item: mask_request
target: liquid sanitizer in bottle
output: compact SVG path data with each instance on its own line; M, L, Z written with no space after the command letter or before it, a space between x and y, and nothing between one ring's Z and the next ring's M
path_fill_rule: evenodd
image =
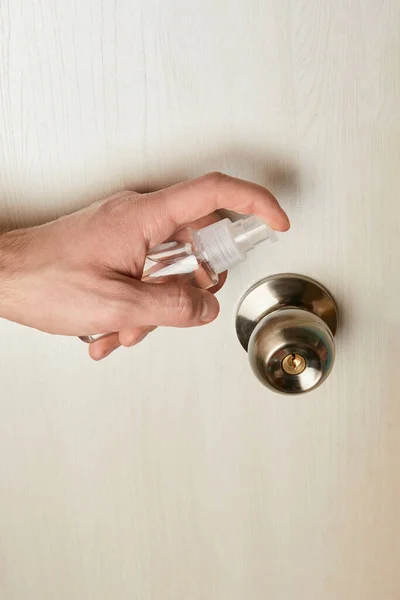
M277 234L264 221L254 216L248 216L234 222L227 218L200 229L186 228L177 233L174 240L159 245L149 251L147 257L141 281L147 282L160 283L182 278L190 280L190 284L203 289L210 289L218 283L218 276L235 265L245 260L247 252L263 241L269 240L273 242L277 241ZM97 334L79 337L82 341L90 343L109 334Z

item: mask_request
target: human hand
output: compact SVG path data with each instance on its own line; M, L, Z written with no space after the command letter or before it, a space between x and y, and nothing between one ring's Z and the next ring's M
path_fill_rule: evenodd
M147 252L151 248L171 237L178 230L190 224L201 228L216 218L212 213L219 209L230 209L239 213L258 215L280 232L289 229L289 220L272 194L260 185L215 173L211 174L148 195L125 191L93 204L82 210L41 226L13 231L0 236L0 316L7 319L50 333L76 336L93 334L104 331L116 332L89 345L89 355L96 360L104 358L120 345L129 346L135 345L157 326L191 327L209 323L217 317L219 310L218 301L210 291L200 290L181 282L154 284L140 281Z

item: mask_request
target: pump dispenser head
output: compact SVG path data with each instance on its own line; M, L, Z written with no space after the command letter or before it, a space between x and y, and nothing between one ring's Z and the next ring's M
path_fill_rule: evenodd
M261 242L268 239L273 242L277 241L277 234L265 223L257 217L253 216L249 216L234 222L227 218L201 229L197 233L200 248L203 254L205 259L214 272L218 274L224 272L234 265L239 263L245 260L246 252L252 249Z

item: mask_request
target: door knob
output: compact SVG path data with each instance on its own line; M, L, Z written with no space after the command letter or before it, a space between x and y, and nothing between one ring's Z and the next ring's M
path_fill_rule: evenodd
M247 351L251 368L262 384L274 391L286 394L300 394L316 388L327 378L334 364L335 354L334 336L337 328L338 314L336 303L328 291L317 282L305 276L290 274L281 274L268 277L254 284L245 294L240 301L236 317L236 329L239 340L243 347Z

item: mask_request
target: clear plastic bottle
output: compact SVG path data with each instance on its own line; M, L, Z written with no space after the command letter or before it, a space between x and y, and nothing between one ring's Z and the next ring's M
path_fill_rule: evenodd
M218 275L226 271L233 266L245 260L247 252L263 241L268 240L277 241L277 234L260 219L254 216L249 216L234 222L227 218L198 230L187 228L177 233L176 239L159 245L149 251L141 280L156 283L184 278L190 280L190 284L203 289L210 289L218 283ZM90 343L110 334L99 334L79 337L82 341Z

